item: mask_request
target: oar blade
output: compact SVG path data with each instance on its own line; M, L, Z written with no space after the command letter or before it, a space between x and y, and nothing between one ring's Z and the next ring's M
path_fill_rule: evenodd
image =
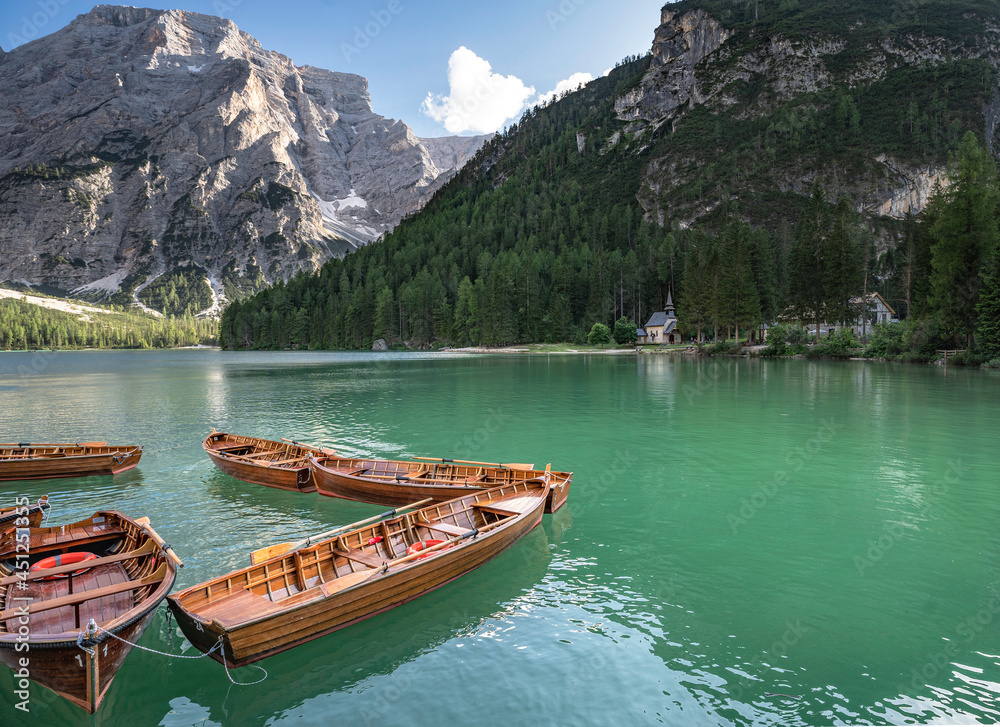
M324 596L329 596L337 592L342 591L359 584L367 580L382 570L374 568L373 569L351 573L339 577L332 581L322 584L321 589Z
M251 555L251 565L257 565L272 558L283 555L292 550L295 543L287 542L266 547L252 552Z

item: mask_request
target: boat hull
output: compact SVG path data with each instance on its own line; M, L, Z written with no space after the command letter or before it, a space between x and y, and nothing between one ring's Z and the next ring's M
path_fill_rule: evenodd
M449 550L441 551L433 557L400 565L383 573L376 572L358 585L304 602L274 614L235 624L223 624L217 619L199 616L184 606L185 598L204 588L205 584L168 596L168 602L182 630L190 642L203 652L209 652L222 640L223 654L217 650L211 653L212 658L236 668L261 660L390 610L442 586L483 565L515 544L541 521L546 498L542 496L527 510L515 519L479 537L466 540Z
M7 481L111 475L115 475L133 468L138 465L142 452L140 447L124 447L117 451L49 458L0 459L0 481Z
M38 527L44 518L46 510L50 507L46 496L36 503L21 507L0 508L0 532L10 527Z
M96 713L114 678L132 649L131 645L105 635L98 639L84 644L94 653L85 652L75 641L47 642L41 639L29 639L27 651L17 652L15 644L0 642L0 662L17 673L20 668L19 660L27 655L29 679L49 689L91 714ZM112 632L121 638L134 644L139 639L155 615L157 604L150 605L148 610L133 622Z
M316 488L309 468L286 469L272 468L235 462L208 450L208 455L217 468L224 473L237 479L250 483L290 491L305 493L315 492Z
M327 466L323 462L340 461L327 458L311 458L313 483L321 495L386 506L397 507L428 499L436 503L445 502L467 494L483 491L499 485L496 481L481 485L437 484L415 481L376 479L345 473L344 468ZM567 501L573 473L552 473L550 493L545 505L545 512L550 514L555 512ZM381 463L411 466L416 463L369 460L356 462L366 465ZM520 481L545 475L541 472L527 471ZM501 470L505 475L512 476L516 482L522 472L516 470Z
M249 483L290 491L305 493L311 493L316 491L307 457L302 466L294 467L269 466L265 463L258 464L245 457L237 457L223 450L241 446L248 451L261 451L258 446L275 447L272 451L276 452L287 446L283 443L217 432L213 432L203 442L203 447L215 466L225 474ZM295 448L310 453L317 453L321 451L299 445Z

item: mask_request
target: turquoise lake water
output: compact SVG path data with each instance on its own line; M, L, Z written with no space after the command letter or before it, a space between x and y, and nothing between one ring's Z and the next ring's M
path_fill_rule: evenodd
M29 717L15 711L12 673L0 667L0 725L491 725L772 725L990 723L1000 720L1000 375L991 372L871 363L692 359L657 356L489 356L303 353L227 353L204 351L0 353L0 441L106 440L146 446L139 468L116 477L0 484L0 500L49 494L54 504L50 523L66 523L109 508L147 517L186 561L177 589L247 564L249 551L377 514L385 508L251 486L217 472L199 446L209 428L334 446L342 452L396 458L423 456L546 464L575 473L568 505L495 561L435 592L373 619L261 662L269 677L257 686L232 686L217 662L174 659L134 650L94 718L35 685ZM140 643L152 649L195 656L179 632L168 630L164 604ZM232 673L245 682L259 677L248 667Z

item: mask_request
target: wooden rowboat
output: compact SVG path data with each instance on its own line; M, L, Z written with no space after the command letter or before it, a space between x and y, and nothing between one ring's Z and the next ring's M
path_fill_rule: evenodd
M15 685L28 678L94 714L122 663L155 614L156 609L173 585L179 560L143 518L134 520L116 511L102 511L85 520L65 526L32 529L26 534L11 528L0 534L0 661L15 672Z
M0 480L4 481L118 474L135 467L139 462L142 452L142 446L110 446L105 442L90 442L79 444L69 443L61 444L0 443Z
M192 587L168 597L168 601L186 637L197 648L231 667L241 667L384 612L437 588L482 565L517 542L540 521L550 486L544 483L523 482L471 494L440 505L434 505L338 535Z
M309 464L309 457L328 453L324 450L293 442L282 442L220 432L214 430L203 440L203 447L215 465L226 474L247 482L288 490L306 493L316 491Z
M533 465L497 465L486 463L458 463L448 460L430 460L423 462L349 458L325 455L311 459L313 481L320 494L376 504L395 506L431 497L435 502L443 502L465 494L491 488L510 483L549 479L551 483L549 499L546 504L546 513L554 513L564 504L568 496L573 473L532 469Z
M46 512L50 507L47 496L43 496L34 504L29 504L28 498L19 499L18 504L10 507L0 507L0 532L10 527L38 527L44 518Z

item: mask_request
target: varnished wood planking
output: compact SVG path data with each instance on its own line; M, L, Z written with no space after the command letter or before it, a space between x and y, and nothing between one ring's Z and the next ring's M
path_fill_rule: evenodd
M30 447L0 450L0 481L118 474L136 466L141 458L142 448L135 446L99 446L52 445L44 447Z
M334 539L338 548L365 549L374 556L378 546L364 543L378 528L391 533L394 525L401 526L396 538L405 552L406 542L428 538L433 532L419 523L430 519L458 523L473 512L477 500L497 499L505 489L508 496L525 497L526 490L535 493L535 508L507 516L503 524L473 539L459 541L455 546L426 558L392 567L384 575L371 567L367 580L337 592L335 577L326 581L334 590L328 595L317 585L324 569L314 558L315 576L304 584L315 592L297 590L289 571L294 569L294 557L286 555L191 588L168 598L186 637L196 646L206 652L222 637L226 648L226 660L232 667L250 663L383 612L437 588L478 567L516 543L540 521L549 487L538 483L521 483L462 498L458 508L452 503L426 509ZM330 577L335 567L341 577L354 578L350 560L330 550ZM303 566L309 563L307 556L330 548L329 541L309 547L302 555ZM251 593L247 585L266 581L278 586ZM476 517L497 519L501 516L480 514Z
M545 478L546 471L483 465L467 465L451 463L433 463L320 456L311 460L314 483L320 494L352 500L390 506L399 506L429 498L437 502L444 502L471 492L476 492L505 484ZM546 512L554 512L566 502L572 479L572 472L550 472L552 488L546 506Z
M309 456L322 454L322 450L306 446L214 431L203 440L203 448L216 466L227 475L251 483L292 491L307 493L316 491L309 465Z

